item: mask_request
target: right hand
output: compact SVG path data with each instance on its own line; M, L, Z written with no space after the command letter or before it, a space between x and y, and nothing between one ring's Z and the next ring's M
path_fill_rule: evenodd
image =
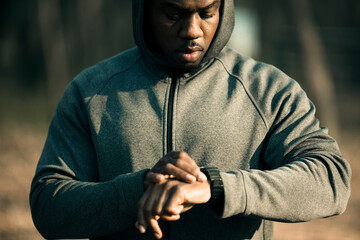
M188 183L193 183L197 181L206 183L207 179L204 173L202 173L200 169L192 158L185 152L170 152L165 156L158 161L155 165L146 175L144 179L144 185L146 190L150 183L162 183L167 179L172 178Z
M196 182L191 184L181 181L173 179L170 179L160 184L151 184L143 195L138 203L138 218L135 226L139 229L140 233L144 233L148 227L154 234L156 238L160 239L162 236L162 232L158 223L159 217L167 221L175 221L180 218L180 214L187 211L197 204L202 204L207 202L210 200L211 194L210 186L209 182Z

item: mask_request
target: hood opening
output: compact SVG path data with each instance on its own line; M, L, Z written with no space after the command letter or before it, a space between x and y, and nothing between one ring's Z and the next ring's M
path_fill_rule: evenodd
M225 46L229 40L231 36L234 26L234 5L233 0L222 0L220 10L220 18L218 27L213 39L207 51L197 69L203 66L215 57L218 56L221 51ZM151 51L146 41L144 24L145 4L144 0L132 0L132 7L133 33L135 42L144 57L147 64L155 64L164 69L171 71L169 65L161 55Z

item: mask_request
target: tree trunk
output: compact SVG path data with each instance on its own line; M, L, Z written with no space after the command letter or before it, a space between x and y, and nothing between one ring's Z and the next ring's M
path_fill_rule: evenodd
M59 0L38 0L38 10L39 14L38 16L41 38L44 54L46 74L47 74L47 88L49 103L49 114L52 115L61 96L65 88L69 81L69 74L66 53L66 49L63 31L63 28L60 16L60 11Z
M292 9L292 14L296 32L298 36L301 48L302 62L302 66L305 78L305 86L310 97L314 102L317 107L318 112L318 116L322 123L329 128L331 136L340 136L338 111L335 96L334 85L325 58L325 51L321 42L321 40L311 16L311 10L308 0L291 0L290 2Z
M102 44L104 36L104 32L103 30L104 26L103 5L103 1L95 0L77 0L77 9L79 21L80 33L82 45L83 53L83 62L86 66L91 65L97 62L90 62L90 60L94 61L98 61L104 59L104 45Z

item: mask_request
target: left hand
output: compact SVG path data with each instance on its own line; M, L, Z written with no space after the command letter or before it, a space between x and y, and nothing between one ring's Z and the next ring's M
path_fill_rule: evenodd
M199 167L193 159L185 152L182 151L178 152L174 151L169 153L159 160L153 167L150 171L148 171L144 178L144 186L145 190L151 183L161 183L169 178L174 178L181 181L189 183L193 183L197 181L206 183L207 179L204 173L202 173Z
M196 204L200 204L208 202L211 196L210 185L207 181L205 182L186 183L174 179L170 179L158 184L151 184L143 195L138 204L138 219L136 225L140 232L145 233L147 226L153 231L155 236L159 239L162 237L162 232L158 224L158 219L162 218L168 221L174 221L179 219L181 213L189 210Z

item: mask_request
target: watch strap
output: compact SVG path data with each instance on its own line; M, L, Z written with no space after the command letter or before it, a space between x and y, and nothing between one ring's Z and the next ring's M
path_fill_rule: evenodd
M220 215L223 209L224 201L224 188L222 179L220 173L219 168L210 166L208 167L201 168L201 171L207 176L208 180L210 183L211 197L209 202L212 209L219 215Z

